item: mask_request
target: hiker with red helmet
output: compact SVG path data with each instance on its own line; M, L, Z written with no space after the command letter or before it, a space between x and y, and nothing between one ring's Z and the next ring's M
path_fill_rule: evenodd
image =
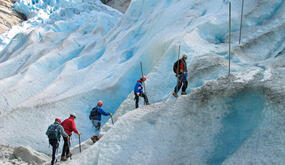
M103 107L103 101L99 100L97 103L97 106L92 109L90 113L89 118L90 119L92 123L95 128L95 135L91 137L91 139L94 143L99 140L100 137L99 137L101 126L101 115L107 116L111 116L112 118L112 113L107 112L103 110L102 105Z
M134 88L135 102L135 107L138 108L139 106L139 96L144 98L144 103L145 101L146 105L149 105L149 102L147 97L143 89L143 82L146 81L146 77L144 76L142 76L139 81L138 79L137 82Z
M47 135L49 139L49 143L52 147L52 158L51 165L54 165L56 161L55 156L57 148L58 150L60 139L60 137L63 136L63 138L68 138L68 136L65 132L62 126L61 125L61 120L60 118L56 118L54 123L49 126L46 132L46 136Z
M64 120L62 123L62 127L63 125L64 130L68 135L68 137L64 137L64 144L62 153L61 158L62 161L66 161L69 156L70 158L72 154L70 152L70 137L72 136L72 132L74 132L80 136L80 134L76 128L75 122L74 120L76 117L75 113L71 113L69 118Z

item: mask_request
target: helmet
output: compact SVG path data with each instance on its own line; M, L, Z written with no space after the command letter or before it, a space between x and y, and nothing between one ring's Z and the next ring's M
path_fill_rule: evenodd
M97 103L97 105L101 107L103 105L103 101L99 100Z
M187 55L185 54L184 53L183 58L186 58L187 60Z
M75 113L71 113L70 116L74 116L72 117L76 118L76 114Z
M61 125L61 119L59 118L55 118L55 121L58 121Z
M142 75L141 80L145 81L147 79L144 75L143 77Z

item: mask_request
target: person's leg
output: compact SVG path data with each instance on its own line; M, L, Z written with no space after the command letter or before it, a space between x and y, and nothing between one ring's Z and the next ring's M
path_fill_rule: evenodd
M146 104L147 105L149 105L149 103L147 95L144 93L142 93L141 96L143 97Z
M182 81L180 77L179 79L175 88L174 87L174 92L177 94L179 91L182 85Z
M63 137L64 141L63 149L62 152L61 156L61 160L65 161L66 159L67 150L68 146L68 138L67 137Z
M51 141L50 143L52 147L52 158L51 165L54 165L55 163L55 157L56 151L58 147L58 145L59 145L57 141Z
M183 81L182 92L182 93L186 94L186 90L188 85L188 82L186 78L183 78L182 83Z
M91 138L94 143L99 140L99 137L101 125L101 121L97 120L92 120L92 123L95 128L95 135Z
M139 106L139 95L138 97L135 93L135 108L138 108Z
M71 157L72 154L70 152L70 138L71 137L67 138L67 145L66 154L66 158Z

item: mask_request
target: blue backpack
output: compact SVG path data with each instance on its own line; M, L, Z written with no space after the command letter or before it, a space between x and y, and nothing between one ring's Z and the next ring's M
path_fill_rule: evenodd
M49 140L54 140L59 141L60 139L60 131L58 129L59 125L57 124L51 124L48 128L46 132L47 137L48 135Z

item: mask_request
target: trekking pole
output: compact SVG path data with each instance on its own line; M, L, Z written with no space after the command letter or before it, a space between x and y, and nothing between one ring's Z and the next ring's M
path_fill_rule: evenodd
M71 136L68 137L69 139L67 143L68 148L70 156L71 161L72 159L72 155L70 151L70 148ZM68 157L67 156L67 158L68 158Z
M141 72L142 76L144 76L143 72L142 63L141 61L140 64ZM146 90L144 81L143 80L144 92L146 96ZM146 101L144 99L144 105L146 105Z
M81 154L81 143L80 134L79 136L79 148Z
M239 45L241 41L242 24L243 18L244 1L245 0L242 0L242 7L241 14L240 27L239 41Z
M228 77L230 74L230 65L231 51L231 1L229 1L229 53L228 51L229 58L228 56L229 60L229 64Z

